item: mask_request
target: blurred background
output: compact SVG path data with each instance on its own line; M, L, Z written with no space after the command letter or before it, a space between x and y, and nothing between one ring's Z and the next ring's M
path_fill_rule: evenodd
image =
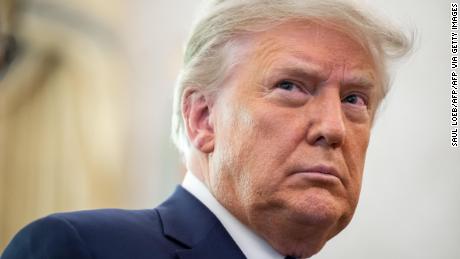
M183 45L202 1L166 0L98 1L86 0L0 0L0 252L20 228L33 220L53 212L110 207L133 208L152 208L169 195L182 178L184 167L169 137L172 91L181 62ZM449 106L450 100L450 1L382 0L362 0L374 10L406 28L416 28L418 33L415 54L397 66L395 84L376 122L369 150L360 204L352 224L328 244L315 258L397 258L460 259L460 148L450 148Z

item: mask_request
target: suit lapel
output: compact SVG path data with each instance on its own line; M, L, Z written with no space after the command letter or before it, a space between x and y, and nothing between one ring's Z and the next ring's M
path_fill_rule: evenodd
M163 234L169 238L173 239L183 245L184 249L178 250L177 254L180 259L212 258L227 259L245 259L244 255L219 221L211 211L197 199L187 191L178 185L175 192L170 198L157 208L163 227Z
M206 258L213 259L217 258L222 259L244 259L246 258L233 240L225 230L220 223L218 224L208 233L206 237L193 247L190 249L186 249L177 251L178 258L183 259L197 259Z

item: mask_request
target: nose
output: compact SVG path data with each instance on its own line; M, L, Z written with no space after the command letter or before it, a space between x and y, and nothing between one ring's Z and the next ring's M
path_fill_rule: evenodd
M342 108L342 104L339 93L333 89L329 89L318 95L313 98L312 102L310 102L308 114L309 118L309 129L307 135L307 140L310 144L335 148L340 147L343 143L346 134L346 130Z

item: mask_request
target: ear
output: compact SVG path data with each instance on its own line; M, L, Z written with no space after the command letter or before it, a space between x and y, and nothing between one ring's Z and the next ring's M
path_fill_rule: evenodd
M211 107L210 97L204 94L199 89L189 88L184 93L182 105L182 111L187 132L192 145L197 149L204 153L211 153L214 149L214 130L211 119Z

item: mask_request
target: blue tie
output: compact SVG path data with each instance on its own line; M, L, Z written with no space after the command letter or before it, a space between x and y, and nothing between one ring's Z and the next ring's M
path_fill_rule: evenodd
M296 257L288 256L286 256L285 259L298 259Z

